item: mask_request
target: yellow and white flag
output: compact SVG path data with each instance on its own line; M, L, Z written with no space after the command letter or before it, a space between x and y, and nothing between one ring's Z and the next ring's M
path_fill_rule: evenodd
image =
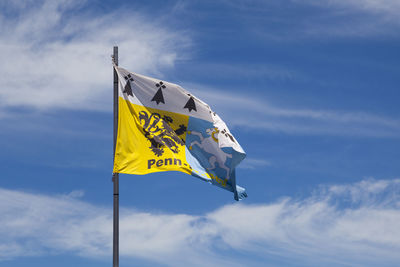
M213 184L233 192L236 200L247 197L245 189L236 185L235 168L245 157L245 153L226 125L216 113L205 103L178 85L161 80L133 73L114 65L119 78L118 130L114 163L114 173L141 174L164 171L179 171L195 176Z

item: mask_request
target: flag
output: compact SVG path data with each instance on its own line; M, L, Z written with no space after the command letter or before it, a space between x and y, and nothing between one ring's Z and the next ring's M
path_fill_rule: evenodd
M235 168L245 157L245 153L226 125L218 115L204 102L178 85L162 80L133 73L114 65L119 78L118 128L113 173L140 174L138 175L164 171L180 171L194 176L234 193L234 199L239 200L248 197L244 188L236 185Z

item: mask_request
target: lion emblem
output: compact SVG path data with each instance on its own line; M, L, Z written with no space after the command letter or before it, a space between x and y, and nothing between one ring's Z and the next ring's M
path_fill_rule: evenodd
M188 134L196 136L199 138L200 142L195 140L188 146L191 151L196 144L201 150L213 155L208 159L210 166L207 170L216 170L216 163L218 163L219 167L225 170L227 174L227 180L229 178L231 171L227 164L227 159L232 158L232 154L228 154L221 149L218 144L218 133L220 133L218 128L211 128L206 130L207 135L204 137L202 133L194 131L188 131ZM225 128L221 133L224 133Z
M159 157L164 154L164 148L166 147L174 153L179 153L179 146L183 146L185 144L184 140L179 137L185 133L187 129L185 125L181 124L178 129L174 130L172 128L170 125L173 121L172 117L166 116L161 117L161 115L157 113L150 114L145 111L139 111L139 120L144 132L145 136L151 144L150 148L155 155Z

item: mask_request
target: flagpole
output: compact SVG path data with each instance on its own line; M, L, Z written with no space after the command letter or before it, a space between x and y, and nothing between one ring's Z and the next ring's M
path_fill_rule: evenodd
M119 173L113 173L113 180L112 178L113 184L113 267L119 267ZM114 129L113 136L113 154L115 158L116 145L118 124L118 76L116 71L114 68L113 72L114 76L113 81L113 99L114 97L113 106L113 131ZM116 66L118 66L118 46L113 46L113 61Z

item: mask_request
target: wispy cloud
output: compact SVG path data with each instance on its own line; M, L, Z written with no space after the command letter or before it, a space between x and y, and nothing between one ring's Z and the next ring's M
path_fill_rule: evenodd
M344 9L348 8L356 11L375 14L380 14L388 18L393 19L400 14L400 2L396 0L330 0L314 1L311 0L307 1L301 1L303 2L307 2L314 5L323 6L330 8L340 8Z
M396 36L400 25L397 18L400 13L400 5L399 1L393 0L329 0L315 1L311 0L303 1L294 0L293 2L300 4L306 4L319 8L321 14L312 17L304 25L303 32L309 35L345 37L359 37L382 36Z
M245 169L256 169L260 167L270 166L271 164L271 162L267 160L262 159L246 158L245 159L238 167L238 168Z
M321 110L306 108L302 109L276 106L272 104L266 99L249 97L248 95L230 92L229 95L216 89L212 89L199 85L188 84L187 88L197 88L192 91L211 106L216 108L216 111L234 127L239 125L242 130L249 129L249 130L260 129L276 132L281 132L290 134L317 135L350 136L381 137L398 137L400 134L400 120L388 117L380 116L374 114L361 111Z
M263 63L244 64L244 63L239 64L231 63L227 64L221 63L197 63L190 67L191 74L190 77L196 77L196 75L201 75L201 78L207 77L207 81L214 79L219 81L224 80L252 80L272 80L276 81L299 80L306 80L305 76L299 71L295 71L289 68L282 66L273 64Z
M322 40L336 38L373 38L377 36L398 36L398 31L400 24L397 18L400 12L400 5L398 0L294 0L272 1L250 0L235 0L233 1L225 1L226 5L237 12L242 23L247 25L255 33L263 38L270 40L280 41L312 39Z
M301 199L284 198L273 203L254 205L236 204L224 206L212 212L197 216L185 214L164 214L138 211L124 208L121 211L120 228L121 233L120 248L122 257L138 257L152 262L177 266L193 266L250 265L240 255L254 255L251 266L263 266L265 258L288 265L295 260L296 266L304 264L331 266L344 265L377 266L392 265L399 261L400 235L398 224L400 217L400 180L380 180L368 179L357 183L317 187L311 196ZM66 196L51 196L4 189L0 189L0 259L9 260L16 257L40 255L48 253L73 253L86 257L95 257L105 259L111 255L112 233L112 212L109 208L99 207L74 198L83 194L73 192Z
M178 59L190 42L189 38L175 30L163 26L159 20L142 15L133 10L118 10L108 13L98 13L92 14L85 11L85 1L73 0L52 1L48 0L41 1L5 1L0 4L0 37L1 41L0 48L5 56L0 63L0 102L3 107L18 106L27 106L41 109L54 108L65 108L99 110L105 110L111 105L110 88L112 77L111 55L113 45L119 44L120 48L120 54L127 55L121 62L127 67L134 66L136 71L143 73L159 73L164 68L173 66L174 62Z

